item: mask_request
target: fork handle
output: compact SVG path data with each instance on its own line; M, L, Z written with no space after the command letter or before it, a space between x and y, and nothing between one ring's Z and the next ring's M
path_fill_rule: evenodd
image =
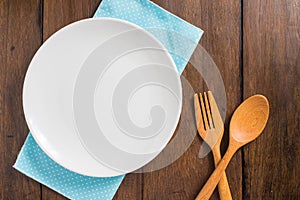
M225 171L224 172L222 175L218 184L218 189L220 197L221 200L232 200L232 197L230 189L227 178ZM219 162L220 162L221 158L220 147L219 145L215 145L213 149L212 150L213 155L214 159L215 167L217 167Z
M209 200L215 188L218 184L222 175L229 163L231 159L237 150L237 148L233 146L234 147L230 147L230 145L227 151L210 177L205 184L196 198L196 200Z

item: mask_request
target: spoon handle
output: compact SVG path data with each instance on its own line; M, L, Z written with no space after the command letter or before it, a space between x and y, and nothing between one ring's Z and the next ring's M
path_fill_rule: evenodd
M218 184L218 188L220 199L221 200L232 200L232 197L228 181L225 171L224 172L221 176L220 180ZM215 166L216 168L221 160L220 145L218 145L216 144L212 150L214 159Z
M217 185L220 180L221 177L225 171L225 170L236 150L234 150L228 149L226 153L222 159L219 163L217 167L212 174L196 198L196 200L209 200L209 199Z

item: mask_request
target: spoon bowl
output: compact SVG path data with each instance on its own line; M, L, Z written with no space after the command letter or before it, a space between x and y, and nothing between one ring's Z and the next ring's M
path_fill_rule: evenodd
M235 141L241 145L244 145L252 141L258 137L262 132L266 125L269 115L269 104L267 98L262 95L254 95L245 100L237 109L234 113L231 120L230 125L230 133L231 141Z

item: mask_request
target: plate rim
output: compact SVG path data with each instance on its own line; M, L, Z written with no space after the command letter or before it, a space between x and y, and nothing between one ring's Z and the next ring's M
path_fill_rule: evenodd
M92 21L114 21L126 24L142 31L146 34L152 38L165 50L169 60L176 71L178 72L176 65L168 50L166 48L157 38L145 29L131 22L120 19L108 17L102 17L98 18L89 18L76 21L69 24L65 26L58 30L54 33L41 45L32 58L28 66L24 79L22 91L22 103L23 111L28 128L34 139L38 145L43 151L49 157L55 162L66 169L71 171L85 176L98 177L113 177L123 175L124 173L117 170L101 163L100 164L116 173L113 175L94 176L90 174L87 174L81 171L79 171L55 158L52 153L47 150L37 135L33 129L32 125L29 121L29 118L25 111L25 105L28 100L24 97L26 92L26 85L30 82L29 77L31 73L30 67L35 60L39 58L39 55L42 50L48 46L46 45L57 37L57 33L61 33L78 24L87 22ZM182 110L182 100L180 103L180 109L177 121L179 121ZM115 34L108 38L110 39L121 33ZM164 149L166 145L159 151L160 153ZM180 89L182 90L181 82L180 84ZM175 129L175 131L178 124L177 123ZM181 91L181 97L183 94ZM98 162L100 161L95 160Z

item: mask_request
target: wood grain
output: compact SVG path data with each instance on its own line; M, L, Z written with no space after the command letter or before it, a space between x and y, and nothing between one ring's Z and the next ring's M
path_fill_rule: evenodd
M217 167L219 163L222 158L221 156L220 147L224 132L224 124L217 104L211 91L207 91L207 95L204 91L204 101L202 93L196 94L194 96L194 100L195 116L197 127L198 132L201 137L210 148L212 151L215 167ZM224 171L220 180L218 184L218 188L219 196L221 200L232 200L231 192L225 171ZM205 113L207 113L207 118Z
M193 24L203 29L206 32L200 42L211 55L219 68L223 77L229 100L227 106L228 113L227 118L241 101L241 83L240 74L241 56L240 52L241 42L241 5L239 1L204 1L184 0L186 1L174 0L164 1L156 0L155 2L175 14ZM171 165L159 171L144 174L144 182L143 199L194 199L215 167L211 154L202 159L197 158L202 140L197 136L189 149L185 152L181 158ZM242 199L242 165L241 152L238 152L233 159L228 168L227 173L233 197L233 199ZM196 92L203 92L206 88L201 77L197 76L191 65L188 65L183 74L189 80ZM186 115L187 117L181 120L186 120L188 124L187 129L181 130L186 132L197 131L195 127L195 122ZM187 104L183 108L183 116L185 112L193 112ZM218 194L216 191L211 199L219 199ZM228 140L228 131L224 134L225 141ZM228 125L227 121L224 129L228 130ZM226 141L222 146L226 146Z
M285 1L275 0L242 0L238 1L230 0L218 0L214 1L206 0L153 0L158 4L191 23L203 29L205 33L200 43L210 54L219 68L225 84L227 96L227 112L224 139L222 145L223 153L228 143L228 124L230 117L234 110L242 100L256 93L261 93L268 97L271 107L270 119L264 132L259 138L234 156L226 171L232 194L234 199L300 199L300 171L297 167L300 163L300 139L299 135L300 125L300 79L300 2L296 0ZM23 114L21 97L23 80L29 63L35 52L43 41L60 28L70 23L83 18L91 17L99 4L101 0L0 0L0 138L0 199L66 199L49 189L26 177L12 168L14 162L28 132ZM202 140L196 136L189 149L173 164L160 170L149 173L127 175L114 198L118 200L131 199L194 199L214 169L213 159L211 154L202 159L197 158ZM185 106L183 113L184 128L179 128L175 133L190 133L197 134L193 114L192 100L184 102ZM183 74L190 82L196 92L205 92L207 88L202 79L197 74L193 66L188 65ZM215 191L211 199L220 199Z
M0 199L40 199L40 184L32 180L13 169L13 165L24 141L28 133L28 129L25 122L22 106L22 86L25 73L32 57L40 45L41 41L40 34L40 25L39 16L40 2L37 0L28 1L18 0L1 0L0 3L0 88Z
M300 199L300 186L299 182L300 174L300 139L299 135L300 125L300 72L300 3L298 0L282 1L264 1L260 0L250 1L244 0L244 13L243 17L244 43L243 47L244 57L243 73L244 77L244 98L256 93L262 93L269 99L271 107L270 120L263 134L254 142L244 148L244 199Z
M228 135L230 117L236 108L241 102L241 62L242 64L241 55L241 2L237 1L228 0L226 1L201 1L201 11L199 12L200 20L198 26L202 28L206 33L200 42L205 49L209 52L219 69L223 79L227 96L227 113L225 121L225 132L222 141L222 149L224 153L228 145L229 133ZM233 199L235 200L242 199L242 159L241 151L238 151L227 168L226 173L231 190ZM208 177L212 171L207 172Z
M196 200L208 200L212 194L215 188L219 182L221 177L235 152L243 146L256 139L263 131L266 125L269 118L269 110L270 110L268 101L266 97L262 95L253 95L244 101L235 111L231 119L230 126L229 145L227 150L225 154L212 174L201 190Z

